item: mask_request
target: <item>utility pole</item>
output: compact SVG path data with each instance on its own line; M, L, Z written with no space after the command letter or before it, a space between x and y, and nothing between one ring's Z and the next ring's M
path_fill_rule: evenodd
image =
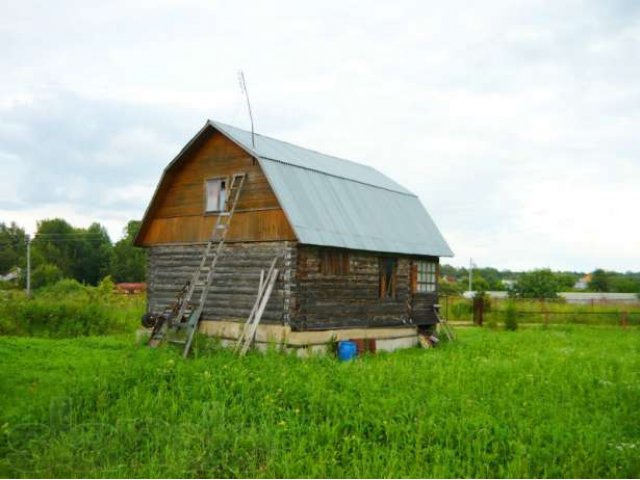
M26 284L26 290L27 296L31 296L31 237L27 233L26 237L27 249L27 263Z

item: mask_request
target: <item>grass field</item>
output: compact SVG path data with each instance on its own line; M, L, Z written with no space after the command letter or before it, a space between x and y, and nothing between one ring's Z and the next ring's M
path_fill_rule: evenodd
M459 342L430 350L411 350L362 358L347 364L328 357L303 360L275 352L238 359L230 353L200 339L196 358L184 362L172 348L152 350L136 345L130 337L88 337L60 340L0 336L0 475L24 477L442 477L639 477L640 465L640 330L605 327L566 326L505 332L482 329L459 329Z

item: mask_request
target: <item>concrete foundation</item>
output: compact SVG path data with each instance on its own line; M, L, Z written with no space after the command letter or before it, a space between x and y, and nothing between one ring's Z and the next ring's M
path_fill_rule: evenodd
M264 351L270 346L296 352L298 356L303 357L326 354L335 342L353 339L376 339L376 350L388 352L400 349L413 347L418 344L417 327L375 328L341 329L320 331L292 331L289 326L269 325L259 325L257 329L255 347L260 350ZM244 323L229 321L205 321L200 322L200 333L219 338L223 345L234 345L244 328Z

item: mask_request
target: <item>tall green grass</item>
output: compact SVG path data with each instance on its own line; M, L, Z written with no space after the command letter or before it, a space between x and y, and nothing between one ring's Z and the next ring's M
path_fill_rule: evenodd
M86 338L58 341L42 339L0 338L0 390L0 472L3 476L54 477L585 477L637 477L640 472L640 330L565 326L543 330L495 331L484 329L458 329L459 342L428 350L411 350L367 357L343 364L330 357L302 360L281 353L251 354L242 359L199 338L193 360L181 361L179 352L166 347L151 351L124 338Z
M136 329L145 307L145 298L141 296L127 296L114 293L113 284L110 280L105 280L98 287L85 286L73 280L63 280L52 286L35 291L33 298L29 298L21 291L0 291L0 335L16 335L58 338L131 332Z

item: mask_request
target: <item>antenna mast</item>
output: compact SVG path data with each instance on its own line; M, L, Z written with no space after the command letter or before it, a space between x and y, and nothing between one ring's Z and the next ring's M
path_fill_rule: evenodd
M252 145L254 152L256 147L255 144L255 140L254 125L251 107L247 88L244 74L241 69L238 73L238 78L241 90L245 96L248 108L249 115L251 124L251 131Z

